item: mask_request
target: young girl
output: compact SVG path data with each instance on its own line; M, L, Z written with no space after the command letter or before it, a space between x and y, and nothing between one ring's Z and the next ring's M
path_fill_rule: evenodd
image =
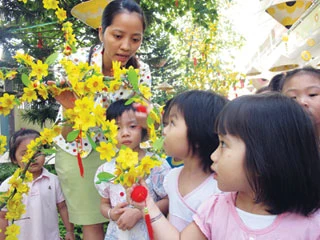
M261 240L272 239L302 239L307 240L320 239L320 161L318 147L318 138L315 133L313 123L303 109L296 103L290 99L277 93L268 93L259 95L243 96L235 99L226 106L219 116L215 128L219 135L220 143L219 148L211 155L214 177L218 183L218 187L226 193L214 195L201 205L194 217L194 221L180 234L161 216L149 197L147 200L147 205L152 219L156 219L152 225L156 239L238 239L257 239Z
M45 155L38 155L30 165L28 170L33 176L33 180L29 185L29 193L23 196L23 202L26 206L26 213L22 215L21 219L17 219L14 223L20 226L20 233L18 236L19 240L42 239L59 240L59 230L57 208L67 231L65 238L67 240L75 240L73 223L72 225L69 221L67 207L64 198L57 176L49 172L43 167L45 160ZM24 168L24 164L21 161L27 149L27 145L34 139L40 136L39 132L31 129L22 129L14 133L10 140L9 151L9 155L12 163L19 165L19 167ZM8 222L5 218L6 211L3 208L0 213L1 221L1 239L4 239L5 227L8 226ZM10 177L1 184L0 191L5 193L9 188L9 181L11 177Z
M217 182L213 178L212 171L210 168L211 163L210 154L218 147L219 143L218 136L213 132L213 127L216 117L226 103L226 99L211 92L194 90L185 92L173 98L166 112L168 112L168 123L164 129L164 149L167 155L177 159L183 159L184 163L183 167L172 169L169 174L165 177L164 186L169 198L169 221L181 232L192 220L192 215L195 214L197 209L201 203L214 193L220 192L217 186Z
M320 137L320 70L310 67L306 67L304 68L296 69L288 72L285 74L280 83L280 89L282 93L289 97L294 99L302 106L303 106L313 119L316 125L317 130Z
M109 219L108 229L104 239L122 239L120 234L123 234L118 230L129 230L129 239L133 240L137 239L141 240L148 239L148 233L141 212L137 209L127 206L125 190L121 184L105 183L95 184L96 188L101 196L101 201L100 208L102 215ZM135 109L132 104L124 105L127 100L123 99L112 103L107 110L107 119L110 120L115 119L118 126L118 134L117 138L118 142L118 147L124 145L137 152L140 159L147 155L153 155L140 148L140 144L147 135L146 129L142 128L137 124L135 114ZM153 168L149 176L146 181L151 197L165 214L167 213L168 203L165 192L162 185L164 177L168 172L171 169L164 159L162 166ZM98 168L95 178L95 183L98 180L97 175L101 172L106 172L113 173L115 169L115 158L110 162L106 162Z

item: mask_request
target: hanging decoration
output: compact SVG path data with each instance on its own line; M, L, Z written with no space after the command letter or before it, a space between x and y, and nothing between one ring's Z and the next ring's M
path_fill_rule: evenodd
M312 0L306 0L304 1L300 0L298 1L284 1L284 2L272 5L266 9L266 12L270 15L281 24L288 29L292 28L291 27L302 15L311 5L312 4Z

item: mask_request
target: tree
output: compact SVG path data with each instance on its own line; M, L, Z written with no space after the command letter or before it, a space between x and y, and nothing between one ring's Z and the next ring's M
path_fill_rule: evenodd
M235 75L230 69L226 69L223 65L223 60L219 56L223 46L231 46L220 37L219 26L218 12L219 2L214 0L204 1L176 0L163 0L159 1L147 0L139 0L140 4L145 11L148 25L143 44L138 54L140 58L151 66L153 81L153 101L163 104L171 95L157 89L156 86L161 83L166 82L174 86L177 93L190 88L209 89L216 90L224 94L235 79ZM38 59L44 59L54 52L62 49L64 37L61 31L61 25L57 21L53 13L45 10L42 5L42 1L30 1L26 4L15 0L3 0L0 6L0 14L2 18L0 30L0 45L9 50L7 58L3 66L13 68L15 63L8 56L12 56L17 49L21 49ZM60 2L61 6L67 11L67 17L73 24L74 33L77 37L78 47L90 46L98 42L97 31L88 27L70 15L72 7L79 3L79 0L65 0ZM229 78L231 81L222 81Z

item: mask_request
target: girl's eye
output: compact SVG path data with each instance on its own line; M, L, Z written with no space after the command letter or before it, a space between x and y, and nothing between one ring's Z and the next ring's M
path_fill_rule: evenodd
M170 120L170 125L173 126L175 125L173 120Z
M220 141L220 144L221 148L225 148L226 146L225 142L224 141Z
M312 94L309 94L310 97L314 97L319 95L316 93Z
M120 39L121 37L121 35L114 35L115 38Z
M132 129L136 128L136 125L131 125L130 128L132 128Z

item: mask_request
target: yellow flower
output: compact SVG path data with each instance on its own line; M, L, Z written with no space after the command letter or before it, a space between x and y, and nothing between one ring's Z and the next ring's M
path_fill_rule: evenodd
M16 236L20 234L20 226L18 226L14 224L11 225L6 228L5 234L8 236L6 239L8 239L9 236L10 237ZM13 239L15 238L10 238ZM16 239L18 239L17 237Z
M103 125L105 121L106 117L106 112L105 107L104 109L101 105L97 105L93 110L93 115L95 116L96 120L96 121L98 124Z
M88 129L96 126L95 116L93 116L90 112L86 111L81 112L83 113L77 115L77 116L74 120L74 128L77 129L85 131L89 130Z
M14 100L15 98L15 96L14 95L10 95L6 93L3 95L4 96L0 98L0 100L2 107L6 107L10 109L13 109L15 104Z
M14 79L17 73L17 71L10 71L6 73L5 78L9 80L10 80Z
M9 181L9 184L14 188L18 188L22 183L22 179L19 177L11 177Z
M0 135L0 155L4 153L6 150L5 146L6 146L7 137L3 135Z
M3 72L0 70L0 80L2 80L3 82L4 78L5 80Z
M48 97L48 92L46 86L43 84L41 84L37 87L38 93L43 99L47 99Z
M140 86L139 84L139 89L141 93L146 99L150 99L152 95L151 92L150 88L147 86L141 84Z
M112 64L113 76L116 81L120 81L121 76L122 72L121 67L121 62L117 61L113 61Z
M44 63L40 60L38 60L36 65L35 63L31 64L32 69L32 73L31 71L30 76L36 76L37 80L41 80L44 77L48 75L48 65Z
M55 136L59 136L57 135L61 134L61 130L62 130L60 126L56 125L52 128L53 133L54 131Z
M21 98L22 101L32 102L33 100L37 100L37 95L35 90L31 85L30 87L26 87L22 90L24 90L24 92Z
M32 182L33 180L33 174L28 171L26 171L24 181L27 182Z
M86 86L91 90L89 91L96 92L101 92L105 86L103 82L103 76L97 76L95 75L86 80Z
M158 160L149 156L144 156L146 157L142 158L140 162L138 167L141 172L141 173L146 174L150 174L151 169L156 166L160 166L162 164L161 161Z
M109 161L114 157L116 152L114 150L114 146L112 144L104 142L100 142L100 146L95 149L100 153L100 159L102 160L106 159L105 160Z
M42 132L40 132L41 144L45 145L46 144L50 144L53 140L54 137L56 137L56 131L55 133L52 129L44 128Z
M113 80L109 82L109 90L112 92L114 92L118 90L119 89L121 85L121 81L119 80Z
M22 53L17 52L15 56L14 57L17 61L18 62L24 64L28 66L31 66L33 63L33 59L30 55Z
M62 22L67 18L66 11L62 8L60 8L58 7L56 12L55 13L60 22Z
M27 0L17 0L24 3L25 5L27 2Z
M58 7L58 1L56 0L43 0L43 4L44 8L49 10L50 9L57 9Z
M123 175L123 180L121 182L122 185L127 187L131 187L136 181L139 176L135 168L133 167L134 168L130 168L130 170L126 173Z
M17 191L22 194L23 193L28 193L29 189L29 186L26 184L21 184L17 187Z
M138 163L139 162L138 157L138 153L133 151L132 149L128 148L122 148L124 149L120 149L118 156L116 160L119 165L120 165L123 170L128 169L132 167L135 167Z

